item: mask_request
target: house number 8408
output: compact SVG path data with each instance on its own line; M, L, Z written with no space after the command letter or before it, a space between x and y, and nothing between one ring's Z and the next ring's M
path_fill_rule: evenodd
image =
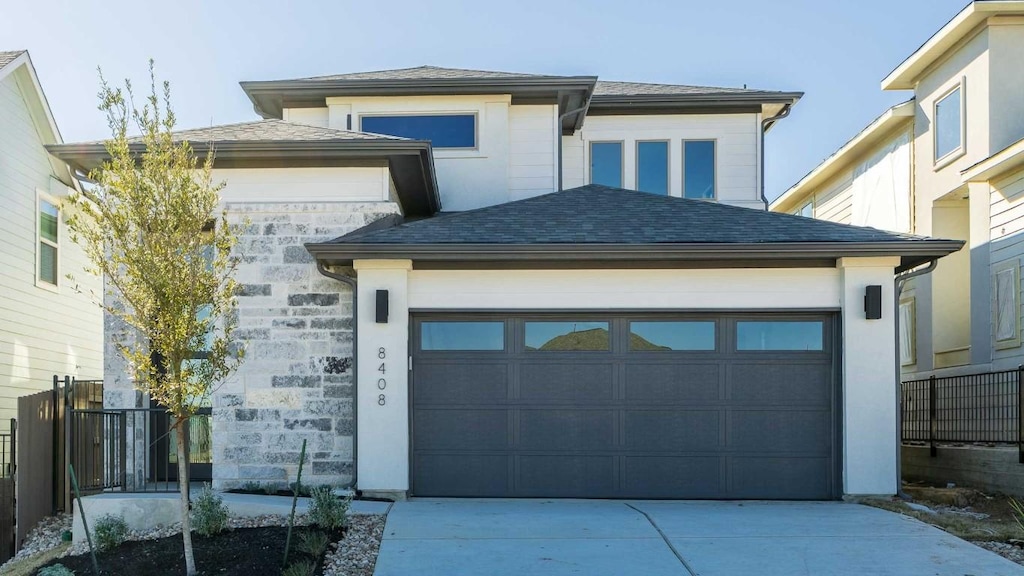
M386 396L383 392L387 386L386 380L383 376L386 372L385 362L386 356L386 350L383 346L378 349L378 357L381 361L378 370L382 375L382 377L378 379L377 386L378 390L382 392L378 395L377 402L379 406L386 406Z

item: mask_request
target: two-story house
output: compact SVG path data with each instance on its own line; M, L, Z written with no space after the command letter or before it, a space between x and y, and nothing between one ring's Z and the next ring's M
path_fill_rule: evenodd
M59 202L78 183L67 165L48 153L44 147L62 141L27 50L0 52L0 203L0 319L0 431L6 431L17 412L17 398L52 388L54 374L66 374L86 378L100 378L103 368L103 313L98 304L102 290L99 278L82 272L85 256L71 240Z
M344 484L373 495L734 498L836 498L849 494L890 494L896 492L895 320L890 306L894 275L954 252L962 243L890 233L766 212L762 191L763 133L797 102L798 93L601 81L591 76L557 76L423 67L241 85L264 120L179 132L202 153L214 146L216 176L227 181L222 197L231 215L250 218L241 243L239 321L248 356L242 370L211 397L213 439L207 453L216 487L294 480L302 440L312 447L305 482ZM111 408L145 406L123 369L106 373L105 403ZM83 171L106 157L101 142L50 147L56 155Z

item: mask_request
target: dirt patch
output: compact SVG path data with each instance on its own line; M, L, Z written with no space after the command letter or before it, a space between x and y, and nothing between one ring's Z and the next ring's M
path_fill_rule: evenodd
M211 537L193 536L197 568L202 576L244 576L280 574L287 532L285 527L263 527L233 530ZM181 535L179 534L154 540L127 542L114 550L98 555L98 562L103 576L125 575L178 576L183 572L184 564ZM46 565L59 563L79 574L92 574L91 560L87 553L63 558ZM295 545L302 533L312 530L308 528L296 528L293 533L292 550L289 556L289 563L305 559L321 562L322 558L314 559L296 550Z

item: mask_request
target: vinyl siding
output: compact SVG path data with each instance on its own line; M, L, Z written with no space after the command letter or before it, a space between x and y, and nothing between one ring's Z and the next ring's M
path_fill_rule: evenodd
M1018 267L1018 275L1024 250L1024 170L1020 170L991 183L990 227L991 239L989 246L990 252L990 274L1010 263L1015 263ZM1024 350L1020 346L1002 349L995 346L995 291L993 287L989 296L991 302L992 318L991 336L993 344L992 354L996 369L1016 367L1024 358ZM1019 295L1018 300L1019 307L1024 298Z
M509 200L515 200L531 197L551 192L556 189L555 173L557 108L553 105L514 105L509 107Z
M853 190L852 171L847 171L836 179L820 192L814 195L814 218L845 224L850 224L852 220Z
M51 388L53 374L66 374L83 378L102 378L103 312L92 298L100 298L103 289L98 279L82 272L86 261L80 249L71 242L68 231L62 219L59 229L59 289L55 291L36 286L36 204L37 190L57 197L67 188L53 177L52 168L32 118L23 88L32 89L27 77L16 72L0 80L0 200L5 208L0 213L0 362L0 429L6 430L16 413L17 397ZM65 275L74 274L79 289L75 290Z

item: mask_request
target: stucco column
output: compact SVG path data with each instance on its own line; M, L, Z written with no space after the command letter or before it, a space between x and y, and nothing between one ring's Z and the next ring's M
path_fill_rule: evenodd
M970 362L974 365L984 365L992 362L992 310L990 252L991 224L991 185L987 182L968 182L969 196L970 224L969 246L963 249L970 249L970 286L971 352Z
M841 258L836 265L840 270L842 316L843 434L843 485L845 495L891 495L897 492L897 463L899 448L897 439L896 386L895 364L897 355L895 339L894 296L894 269L899 263L898 257L880 258ZM866 320L864 309L865 287L879 284L882 288L882 319Z
M412 260L359 260L354 263L358 281L357 431L358 452L357 459L357 487L365 493L403 498L409 488L408 341L409 335L408 294L408 274L412 267ZM377 323L377 290L388 290L388 311L387 323Z

